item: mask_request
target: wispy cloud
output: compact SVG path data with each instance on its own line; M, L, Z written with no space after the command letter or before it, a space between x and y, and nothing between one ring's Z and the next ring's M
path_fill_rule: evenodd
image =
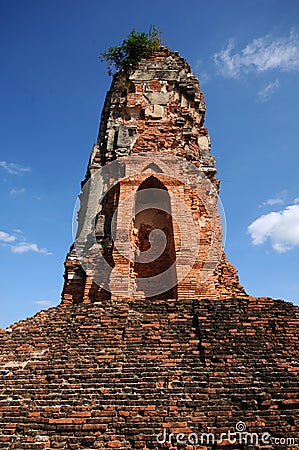
M21 254L29 252L34 252L43 254L48 255L53 255L45 248L40 248L36 243L32 243L27 241L22 234L21 230L15 230L15 234L10 234L4 231L0 231L0 243L4 246L9 246L12 252L16 254Z
M271 198L268 199L260 204L259 207L268 206L280 205L284 203L287 192L285 191L284 191L280 193ZM295 201L294 202L295 204Z
M279 253L283 253L294 248L294 247L299 246L299 204L293 204L278 212L273 212L261 216L249 225L248 230L251 236L252 242L255 245L261 245L269 239L273 249Z
M0 167L4 169L8 174L13 175L21 175L23 174L31 171L32 170L28 167L21 166L21 165L16 163L4 161L0 161Z
M252 70L259 73L267 71L272 69L276 69L284 72L299 69L299 40L298 36L295 32L291 32L289 36L276 39L273 40L270 35L255 39L243 48L239 53L234 51L235 47L234 40L230 41L225 49L213 55L214 61L218 68L220 74L227 78L237 78L243 73L247 73Z
M10 243L16 241L16 237L15 236L5 232L4 231L0 231L0 241L6 243Z
M25 242L19 242L14 245L11 246L11 249L13 253L17 253L20 254L25 253L31 251L38 253L42 253L47 255L51 255L51 253L45 248L39 248L37 244L33 243Z
M40 306L49 307L50 307L55 305L55 302L46 300L37 300L39 301L35 301L34 303Z
M272 96L277 90L279 86L279 82L277 78L275 81L270 83L258 92L258 96L257 97L259 102L263 103L269 100Z
M20 188L18 189L14 188L10 190L10 195L14 196L15 195L23 194L26 190L25 188Z

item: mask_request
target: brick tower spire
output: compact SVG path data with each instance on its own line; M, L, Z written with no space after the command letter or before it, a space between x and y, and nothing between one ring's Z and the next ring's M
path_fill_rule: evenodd
M92 151L81 197L81 207L79 213L79 239L66 258L63 301L91 303L107 297L154 297L158 295L170 298L202 297L217 298L245 295L244 290L239 284L235 269L228 263L221 244L222 233L217 205L219 182L216 176L215 159L210 153L210 138L204 124L206 106L198 81L187 62L176 52L171 52L167 47L162 47L148 59L141 61L137 70L128 75L121 72L114 75L111 87L107 94L102 114L97 142ZM126 204L133 194L145 189L165 190L163 204L169 204L163 218L158 209L163 209L162 205L138 216L133 212L125 224L121 220L120 205ZM150 248L149 233L155 228L166 233L166 249L156 261L137 262L136 251L141 254ZM127 162L121 177L107 187L105 197L99 187L110 170L120 171L114 161ZM126 234L132 250L130 254L123 249L124 243L119 240L120 252L113 241L111 226L113 215L119 236ZM184 262L179 257L185 233L189 241L194 237L192 244L194 255ZM139 285L156 276L159 288L153 286L146 289ZM93 234L97 248L86 252L86 243ZM96 258L96 252L105 258L97 262L97 268L89 263ZM178 198L183 208L170 199L170 192ZM164 280L165 287L160 289L162 273L168 270ZM190 220L186 220L186 207L190 214ZM170 218L170 210L176 213L176 217ZM98 177L98 182L92 182L91 177ZM101 273L106 262L110 266ZM131 228L127 233L124 227Z

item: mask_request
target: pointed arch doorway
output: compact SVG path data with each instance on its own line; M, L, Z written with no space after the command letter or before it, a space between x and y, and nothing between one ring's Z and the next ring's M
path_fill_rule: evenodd
M157 177L152 175L143 181L136 192L135 211L133 222L133 241L135 249L135 260L133 270L135 278L137 292L142 291L146 298L164 299L177 298L177 278L175 261L176 257L173 224L172 220L170 196L166 187ZM163 283L158 286L159 293L153 292L153 282L159 284L159 276L166 272ZM144 279L148 279L150 281L147 286Z

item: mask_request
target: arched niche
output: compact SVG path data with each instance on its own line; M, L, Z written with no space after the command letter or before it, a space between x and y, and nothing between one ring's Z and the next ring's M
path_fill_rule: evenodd
M133 242L135 250L134 274L136 278L136 285L137 291L143 290L145 297L150 297L162 299L173 298L177 298L177 279L175 263L176 257L170 198L168 191L164 184L156 177L152 175L142 182L137 191L135 205L135 213L133 221ZM168 278L167 282L171 288L157 295L152 295L152 288L145 289L145 283L141 283L139 279L150 278L154 277L163 273L168 270ZM155 231L157 238L152 238L151 233ZM158 256L154 257L157 252Z

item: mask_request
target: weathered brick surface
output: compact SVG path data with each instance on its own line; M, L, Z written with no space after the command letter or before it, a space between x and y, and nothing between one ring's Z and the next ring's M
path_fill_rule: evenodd
M210 278L205 283L198 283L198 276L209 247L211 226L221 235L220 221L216 208L212 222L205 218L205 200L215 206L216 198L208 192L201 192L202 204L187 186L160 173L155 173L155 183L163 182L165 187L170 187L192 210L198 224L202 221L200 254L192 270L175 288L153 299L137 293L138 279L166 268L175 256L178 240L178 227L173 222L170 239L171 243L155 265L143 267L133 264L117 252L103 226L103 218L109 222L118 203L145 183L149 174L140 174L132 179L122 180L107 199L97 219L96 232L104 257L119 270L129 274L133 289L120 295L108 292L98 287L84 271L73 248L67 256L65 267L65 284L60 305L0 331L0 449L91 449L107 448L128 449L216 449L218 444L158 444L156 436L164 430L168 433L214 433L218 437L229 430L234 431L236 422L243 421L250 433L269 433L273 437L298 438L299 413L298 382L298 337L299 309L292 304L279 300L249 297L239 283L236 271L223 252L221 261ZM205 107L198 83L187 63L177 54L163 48L148 61L144 61L128 80L116 75L107 97L103 112L98 142L91 155L85 183L101 166L118 157L146 152L150 155L161 151L190 160L208 177L215 188L219 188L214 162L209 152L209 139L203 123ZM230 443L226 439L219 447L224 449L291 448L287 445ZM142 223L137 231L132 227L132 242L147 250ZM165 225L170 218L164 215L161 224Z
M122 257L112 245L110 233L104 230L104 222L111 218L119 203L126 202L128 197L136 192L149 176L147 166L163 153L163 162L157 159L158 171L153 171L156 181L161 183L184 203L191 212L200 231L200 249L192 271L178 284L176 295L182 299L194 294L195 298L227 298L247 295L240 284L234 267L228 262L221 246L222 231L217 208L219 181L216 177L215 161L210 152L210 139L204 124L205 108L204 97L200 89L198 81L187 62L176 53L162 47L153 57L140 63L139 69L129 76L119 74L115 75L103 109L98 141L91 154L86 177L82 186L105 165L114 160L129 155L133 162L135 155L148 155L149 159L140 170L140 174L119 180L117 193L116 185L98 215L96 231L98 241L103 247L102 253L110 265L113 260L114 270L124 274L131 278L134 292L137 297L144 295L137 290L138 277L149 276L150 265L143 264L136 272L136 267ZM106 292L96 286L82 271L74 248L67 257L63 298L67 302L93 302L107 297ZM216 267L212 276L202 283L199 278L209 254L212 240L219 240L220 264ZM173 161L173 157L189 161L205 176L210 184L197 182L199 194L186 183L187 175L194 182L184 165L180 165ZM174 224L173 235L173 252L180 247L180 231ZM178 218L180 225L186 222L184 211L179 211ZM191 240L195 230L189 227L186 231ZM207 211L207 204L212 211ZM137 239L132 235L132 242ZM114 293L114 298L120 296Z
M1 347L0 448L107 448L114 447L159 449L155 436L165 428L170 431L216 432L221 433L233 428L238 421L243 420L251 431L281 436L297 437L298 427L298 339L296 335L299 320L298 309L290 303L268 299L243 298L219 300L140 300L104 301L91 305L59 306L15 325L1 335Z

